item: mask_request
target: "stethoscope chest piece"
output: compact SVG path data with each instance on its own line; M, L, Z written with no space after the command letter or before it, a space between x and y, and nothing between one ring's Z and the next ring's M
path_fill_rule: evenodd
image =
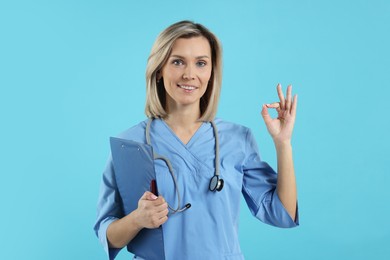
M223 179L220 179L218 175L214 175L210 180L209 186L209 190L212 191L221 191L224 185L224 183Z

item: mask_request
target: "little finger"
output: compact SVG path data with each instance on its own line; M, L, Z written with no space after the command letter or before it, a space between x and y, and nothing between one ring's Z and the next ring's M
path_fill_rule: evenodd
M298 100L298 96L297 94L295 95L294 96L291 109L291 115L295 117L296 116L296 112Z

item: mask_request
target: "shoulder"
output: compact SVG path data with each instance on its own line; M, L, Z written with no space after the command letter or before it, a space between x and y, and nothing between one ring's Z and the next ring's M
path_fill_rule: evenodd
M120 133L116 136L119 138L136 141L139 142L145 142L145 131L147 123L147 120L144 120Z
M250 129L248 127L235 123L230 122L219 118L216 118L214 121L218 129L219 134L222 135L229 135L232 137L237 137L246 138L249 133L250 133Z
M215 119L214 121L218 130L218 133L221 147L224 147L220 150L228 151L229 154L233 153L239 158L239 154L244 154L248 155L253 153L253 151L257 151L257 145L254 137L251 130L247 127L239 124L226 121L219 119Z

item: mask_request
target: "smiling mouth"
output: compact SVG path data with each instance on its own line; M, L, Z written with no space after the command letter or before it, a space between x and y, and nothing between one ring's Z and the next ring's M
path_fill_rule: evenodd
M190 85L183 85L177 84L178 87L185 90L189 91L193 91L193 90L197 89L197 87Z

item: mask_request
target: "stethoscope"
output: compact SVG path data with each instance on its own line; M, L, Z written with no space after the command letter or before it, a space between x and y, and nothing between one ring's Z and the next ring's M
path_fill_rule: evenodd
M219 140L216 126L214 121L210 121L213 129L215 141L215 169L214 176L210 178L209 189L211 191L221 191L224 185L224 180L220 178L219 171L219 166L220 162L219 155ZM191 207L191 203L187 203L184 207L181 207L181 199L179 190L176 178L173 169L172 165L169 159L154 152L153 153L154 160L163 160L166 164L172 177L177 195L178 202L178 206L174 209L168 204L169 209L174 213L182 212ZM150 129L153 118L150 118L147 123L145 132L147 144L151 146Z

